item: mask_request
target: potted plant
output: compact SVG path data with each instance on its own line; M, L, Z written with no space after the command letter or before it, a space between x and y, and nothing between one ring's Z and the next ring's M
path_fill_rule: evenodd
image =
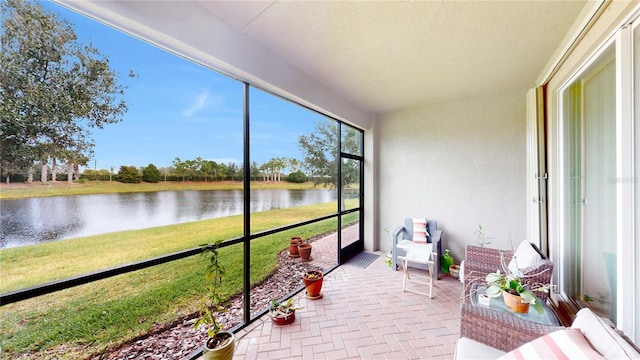
M208 292L207 296L201 303L199 315L193 325L197 329L205 325L208 335L203 352L203 358L207 360L220 359L232 359L235 348L235 335L230 332L223 331L223 326L216 317L216 313L224 311L222 304L222 299L219 293L225 273L225 270L219 260L218 249L223 240L218 240L214 244L208 245L202 245L202 251L201 255L207 259L207 265L205 269L205 280L208 286Z
M321 290L323 281L323 273L318 270L310 270L305 272L303 276L303 280L306 290L306 294L307 298L313 300L322 298Z
M492 239L488 237L485 237L484 231L481 224L478 224L478 228L473 234L475 241L474 241L476 246L483 247L486 245L491 244L491 242L487 240Z
M293 258L295 258L300 257L298 249L298 244L299 246L302 242L302 238L298 236L295 236L290 238L289 251L289 256Z
M541 284L537 283L533 284L526 283L526 278L513 273L505 264L504 259L501 253L501 263L504 273L497 270L496 272L487 274L485 280L489 287L484 291L488 296L493 297L503 296L505 304L516 313L528 313L530 304L537 312L542 314L544 310L539 298L533 292L549 292L549 284Z
M290 324L294 322L295 318L295 311L303 308L293 307L292 302L293 298L289 298L286 302L280 302L274 298L271 302L270 311L270 316L272 320L275 324L281 325Z
M384 262L386 266L391 267L392 265L392 250L389 250L387 254L385 256ZM393 239L391 239L390 234L390 230L386 225L383 229L383 231L386 235L384 236L387 237L392 243L393 241ZM391 244L391 249L393 246L393 244Z
M311 255L312 245L307 241L309 240L302 240L302 241L298 246L298 251L302 262L303 261L310 261L312 260Z
M456 264L453 264L449 266L449 274L456 279L459 279L460 267L460 266Z

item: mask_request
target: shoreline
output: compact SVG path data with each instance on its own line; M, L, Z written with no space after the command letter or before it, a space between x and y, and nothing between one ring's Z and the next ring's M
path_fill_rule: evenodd
M8 185L4 183L0 183L0 200L5 200L42 197L67 196L97 194L109 194L143 192L175 191L192 190L243 190L243 181L226 180L224 181L202 181L168 182L128 184L115 181L87 181L67 183L62 181L42 183L38 180L31 183L12 183ZM315 186L312 182L298 183L293 183L285 181L276 182L268 181L250 181L251 189L310 189L314 188L321 189L328 189L323 186Z

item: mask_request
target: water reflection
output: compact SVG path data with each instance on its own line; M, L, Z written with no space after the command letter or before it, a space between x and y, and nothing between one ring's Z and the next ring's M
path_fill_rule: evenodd
M0 242L0 248L4 248L119 231L152 227L243 214L243 192L239 190L226 190L204 191L185 190L148 193L108 194L3 200L0 212L2 231ZM334 201L336 197L336 190L251 190L250 212L257 212Z

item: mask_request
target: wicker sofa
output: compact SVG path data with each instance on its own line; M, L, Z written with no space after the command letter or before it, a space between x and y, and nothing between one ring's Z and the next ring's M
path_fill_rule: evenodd
M491 310L463 303L461 307L462 312L461 329L461 338L457 341L454 358L458 360L469 359L497 359L503 356L510 358L516 354L518 358L555 358L535 351L553 351L554 347L549 345L553 338L563 334L571 329L577 329L587 342L577 345L571 342L571 347L559 342L556 350L573 350L577 348L584 352L579 355L567 356L571 358L593 358L598 355L606 359L640 359L640 350L625 336L616 330L608 320L594 314L591 310L586 308L579 311L570 328L553 326L546 326L518 319L513 317L514 325L508 328L499 329L491 325L491 321L487 322L487 317L478 321L478 317L491 316ZM476 311L489 312L483 315ZM589 355L589 351L596 351Z

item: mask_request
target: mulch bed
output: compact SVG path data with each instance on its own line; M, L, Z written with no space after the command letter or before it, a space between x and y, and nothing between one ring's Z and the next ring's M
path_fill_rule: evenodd
M170 323L156 326L150 332L103 352L92 355L88 359L95 360L105 359L112 360L145 359L181 359L203 345L208 335L203 329L195 330L192 323L198 314L191 314ZM253 287L251 291L251 308L253 313L258 311L254 309L266 309L273 298L280 299L294 291L302 286L301 277L305 271L313 269L320 269L309 264L288 256L288 250L284 250L278 254L278 268L266 279L260 284ZM231 298L227 311L219 315L219 319L226 329L243 322L243 298L241 294Z

